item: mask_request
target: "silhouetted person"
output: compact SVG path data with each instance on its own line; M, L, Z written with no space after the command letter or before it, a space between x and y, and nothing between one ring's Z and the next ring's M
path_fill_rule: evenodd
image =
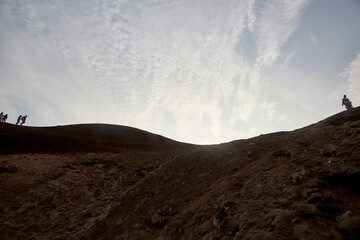
M22 116L21 114L17 119L16 125L18 125L20 123Z
M0 122L2 122L3 118L4 114L3 116L3 112L1 112L0 115Z
M7 122L6 121L8 117L8 114L5 114L2 119L3 122Z
M24 115L21 119L21 123L20 125L21 127L24 123L25 124L27 116L26 114L25 117Z
M352 108L353 107L351 102L350 101L346 96L345 94L342 100L342 107L344 104L347 110Z

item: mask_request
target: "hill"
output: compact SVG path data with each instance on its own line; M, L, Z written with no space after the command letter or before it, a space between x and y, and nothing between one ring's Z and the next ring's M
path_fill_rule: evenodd
M190 144L183 144L161 136L137 129L129 127L103 124L87 124L63 126L51 127L22 127L4 123L0 123L0 153L53 153L76 152L85 152L89 151L94 152L101 151L120 152L126 149L132 148L137 149L164 149L181 147Z
M113 126L84 125L53 128L30 128L0 125L0 143L12 143L0 148L0 239L7 239L213 239L360 239L360 191L358 185L360 178L360 107L334 115L310 126L290 132L279 132L217 145L203 146L188 145L135 129ZM26 143L19 140L23 135L27 137Z

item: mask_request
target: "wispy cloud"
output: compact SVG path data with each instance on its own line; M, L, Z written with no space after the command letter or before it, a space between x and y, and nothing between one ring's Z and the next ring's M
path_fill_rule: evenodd
M301 22L304 10L309 6L310 0L297 0L293 1L279 0L217 1L165 0L115 1L109 0L49 1L3 0L0 6L0 32L2 39L0 43L0 73L3 80L0 91L8 108L16 108L13 113L26 111L33 112L35 125L83 122L107 122L134 126L165 135L179 140L204 143L229 140L240 137L247 137L262 130L256 123L283 121L285 117L277 112L280 105L269 92L275 81L283 83L277 79L292 71L288 66L296 61L300 50L291 51L296 44L284 49ZM349 89L356 89L356 59L349 69ZM291 77L295 82L301 77ZM320 47L320 36L317 41ZM298 100L294 95L294 103Z
M278 0L274 1L269 1L259 2L259 5L254 5L258 14L254 26L254 31L257 36L257 51L259 56L257 60L258 64L271 65L276 61L279 56L281 48L285 42L286 42L297 27L300 21L301 14L310 1L306 0L287 1L285 0Z
M360 90L360 54L358 54L356 58L352 61L349 67L345 70L343 74L347 79L348 96L351 100L354 106L358 106L360 103L360 94L359 96Z
M281 65L280 64L280 69L283 70L287 70L291 61L291 60L295 54L296 52L296 50L295 50L291 52L285 57L285 58Z
M209 121L208 132L215 137L219 137L225 126L240 121L246 122L254 113L262 97L263 82L261 75L261 64L272 64L276 59L283 44L296 26L296 22L300 11L304 4L299 1L292 4L276 1L275 6L279 11L270 4L257 1L220 3L209 4L205 2L181 1L145 1L140 4L132 1L115 2L108 0L101 1L79 1L68 3L53 1L45 3L38 1L22 3L18 1L7 1L8 16L12 18L12 24L23 30L23 38L19 46L27 42L30 46L18 56L27 68L37 71L36 75L16 76L33 82L29 88L33 90L32 97L38 92L43 92L43 99L51 99L47 104L27 99L39 105L39 109L46 109L52 104L61 112L74 107L73 102L89 106L86 110L97 114L75 111L69 119L83 118L89 121L113 121L161 132L163 126L154 123L154 119L173 119L168 124L174 128L181 129L178 133L181 137L186 135L206 117ZM254 65L236 54L234 50L246 27L257 35L258 62ZM49 89L50 81L57 86L55 92L61 89L64 93L59 95ZM36 58L37 68L24 59L29 56ZM269 106L269 114L275 110L271 102L261 106ZM6 89L10 94L15 88L9 84ZM223 116L229 116L229 120L224 122ZM45 115L54 114L46 110ZM88 99L80 101L75 98Z
M263 71L277 61L280 55L281 50L283 46L300 23L301 16L303 11L310 1L306 0L292 1L286 1L278 0L276 1L249 1L246 18L247 20L247 30L253 33L257 55L255 63L249 61L245 62L247 65L246 75L241 80L247 84L238 86L238 101L235 107L235 113L231 121L234 122L238 118L246 122L254 114L257 109L262 109L262 112L266 112L267 118L271 120L276 111L275 103L266 100L264 92L266 92L266 83L263 76ZM287 56L279 68L286 69L296 51L292 51ZM263 119L262 114L259 118Z

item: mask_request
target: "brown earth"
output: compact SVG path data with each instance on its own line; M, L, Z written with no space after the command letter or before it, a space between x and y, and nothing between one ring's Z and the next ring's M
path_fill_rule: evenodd
M0 239L212 239L360 239L360 108L355 108L338 114L310 126L290 132L279 132L217 145L202 146L179 143L163 137L128 127L97 124L42 128L23 127L0 123Z

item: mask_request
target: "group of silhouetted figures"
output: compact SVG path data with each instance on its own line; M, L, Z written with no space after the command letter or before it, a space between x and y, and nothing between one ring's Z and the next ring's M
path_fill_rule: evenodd
M22 116L21 114L17 119L16 124L17 125L21 124L20 125L21 127L24 123L25 124L27 116L27 115ZM8 118L8 114L4 114L2 111L0 114L0 122L6 122L7 118Z
M3 112L1 112L0 115L0 122L6 122L7 118L8 118L8 114L3 114Z
M20 126L23 126L21 125L25 124L27 116L28 115L21 116L23 115L19 115L18 120L17 118L16 124L17 126L20 122Z

